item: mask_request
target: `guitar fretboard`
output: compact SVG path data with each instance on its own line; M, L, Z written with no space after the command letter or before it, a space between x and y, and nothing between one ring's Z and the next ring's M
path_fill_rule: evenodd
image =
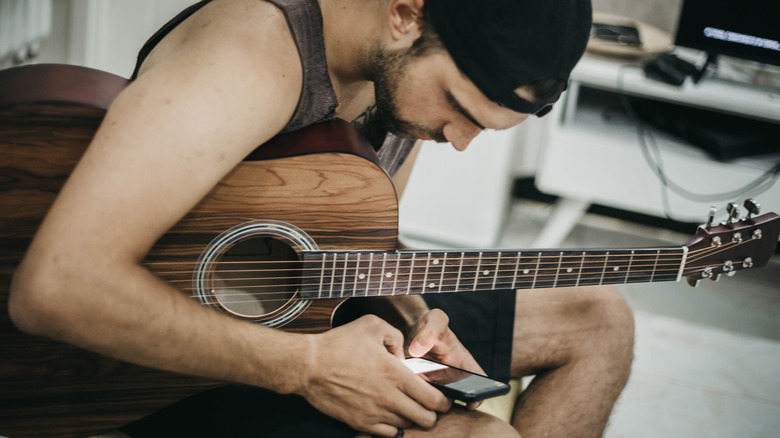
M601 250L543 250L515 252L489 251L443 251L435 252L413 251L380 252L362 251L309 251L304 253L304 265L302 276L301 297L310 299L405 295L510 289L527 289L612 284L678 281L685 257L685 248L666 248Z

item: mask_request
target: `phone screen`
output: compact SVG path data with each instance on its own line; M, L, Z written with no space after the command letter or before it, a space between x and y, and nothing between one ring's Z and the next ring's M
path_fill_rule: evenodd
M403 363L422 378L441 390L446 396L465 402L471 402L505 394L509 391L509 385L502 382L457 368L420 358L408 358Z

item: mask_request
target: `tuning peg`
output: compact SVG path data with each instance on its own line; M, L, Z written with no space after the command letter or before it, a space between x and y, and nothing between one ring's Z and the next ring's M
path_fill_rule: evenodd
M754 215L758 215L760 212L760 204L753 199L749 198L744 201L744 206L748 213L745 220L749 220Z
M715 216L717 212L717 208L713 206L711 206L709 212L708 219L706 223L702 228L706 230L710 229L714 220Z
M733 203L728 203L726 209L728 213L728 218L726 224L728 225L737 220L739 216L740 210L739 204L731 202Z

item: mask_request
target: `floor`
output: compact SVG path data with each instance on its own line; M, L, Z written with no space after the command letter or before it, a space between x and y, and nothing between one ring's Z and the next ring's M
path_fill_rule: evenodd
M695 289L684 283L660 283L619 286L621 291L635 312L636 326L635 360L631 378L615 409L606 433L606 438L679 437L780 437L780 296L780 257L774 256L767 267L757 270L740 272L717 282L707 281ZM634 247L682 245L690 236L601 216L587 214L560 246L563 248L610 247ZM541 228L551 207L534 201L516 201L511 212L500 246L510 248L525 248Z

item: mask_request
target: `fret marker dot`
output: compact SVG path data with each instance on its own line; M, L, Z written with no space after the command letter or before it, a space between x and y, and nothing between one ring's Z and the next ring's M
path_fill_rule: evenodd
M437 285L436 284L432 282L431 284L430 282L429 286L428 284L429 288L433 288Z
M360 275L359 273L359 279L365 279L365 274L361 273Z
M392 272L388 272L384 275L388 278L391 278L393 274Z
M523 274L529 274L530 271L528 269L524 269L526 270L523 270Z
M438 265L439 264L439 260L438 259L434 259L432 263L435 265Z
M613 269L613 271L618 271L619 269L618 265L617 267L616 265Z
M485 275L485 276L489 275L489 271L488 270L484 270L486 271L483 271L483 275Z
M573 270L572 268L568 268L566 271L567 273L571 273Z

